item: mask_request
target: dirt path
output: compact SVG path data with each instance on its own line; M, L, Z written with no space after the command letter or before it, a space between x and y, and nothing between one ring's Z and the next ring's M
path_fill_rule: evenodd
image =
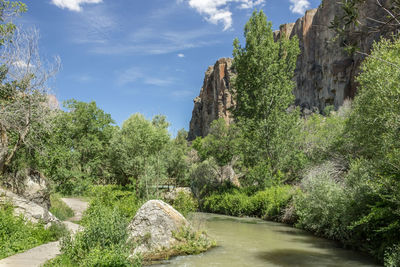
M0 267L39 267L47 261L55 257L60 254L60 245L59 241L56 241L39 246L31 249L25 252L17 254L2 260L0 260ZM62 200L75 212L75 216L67 221L63 222L66 226L69 231L75 234L77 232L82 230L81 226L70 221L77 221L81 219L83 212L88 208L88 203L79 199L69 198L63 198Z
M84 212L88 207L88 203L79 199L75 198L62 198L63 201L73 210L75 215L71 218L67 220L70 221L78 221L82 219L82 216Z

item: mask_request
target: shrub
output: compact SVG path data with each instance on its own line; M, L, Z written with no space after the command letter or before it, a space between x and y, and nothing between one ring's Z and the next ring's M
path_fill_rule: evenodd
M51 206L50 211L51 213L59 219L63 221L74 216L74 212L73 211L67 204L62 201L60 196L57 194L52 194L50 197Z
M273 186L249 196L244 190L234 189L221 194L215 193L205 199L203 207L205 211L235 216L257 216L266 219L272 219L277 220L282 213L283 210L289 202L292 196L292 187L287 185L285 186Z
M283 209L287 206L292 197L292 187L287 185L283 186L276 186L270 187L264 190L257 193L253 196L252 195L251 199L253 210L253 215L255 215L267 219L277 220L282 213Z
M83 231L76 234L74 238L70 236L63 239L61 245L62 256L48 264L50 265L93 266L131 266L134 264L140 264L139 259L129 259L129 253L133 248L133 244L127 243L127 227L129 220L116 208L113 209L106 206L97 205L92 208L90 216L85 218L85 227Z
M395 267L400 266L400 245L398 244L399 245L395 245L386 251L385 255L384 264L387 267Z
M297 226L304 229L314 232L319 235L338 240L347 240L348 232L347 226L349 225L346 219L347 209L349 200L343 185L336 182L331 178L330 174L331 170L329 168L323 169L324 166L319 166L322 170L316 171L314 174L312 170L310 175L304 179L302 186L303 186L303 194L297 194L294 200L296 213L298 217Z
M172 206L184 216L186 217L190 212L194 212L197 211L198 207L197 201L190 195L186 193L182 192L178 192L177 196L176 197L172 202Z
M213 158L210 158L198 164L194 164L190 171L190 175L191 187L193 193L196 198L201 199L205 197L208 193L216 190L221 183L219 181L219 166Z
M55 225L46 230L43 224L34 224L26 220L21 216L14 216L13 211L13 207L8 204L0 205L0 259L7 257L51 241L54 241L61 237L66 231L64 227Z
M95 186L90 189L89 194L92 198L90 202L89 208L85 212L86 215L83 220L83 223L85 223L86 219L92 216L96 216L96 212L99 207L107 207L113 209L117 209L125 218L130 219L135 215L140 206L140 201L136 198L135 193L126 188L120 186L110 185L104 186Z

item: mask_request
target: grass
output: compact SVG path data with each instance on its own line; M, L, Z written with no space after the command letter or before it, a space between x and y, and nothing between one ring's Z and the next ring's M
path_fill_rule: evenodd
M0 259L2 259L46 243L57 240L67 232L66 228L62 225L53 225L47 229L45 229L44 225L40 223L36 224L26 220L21 216L14 216L12 204L2 204L0 207Z
M50 211L51 213L59 219L63 221L68 219L74 216L74 213L72 209L65 203L61 200L61 196L58 194L52 194L50 197L51 206Z
M173 237L177 240L177 243L169 249L165 249L163 250L142 255L144 265L149 265L159 263L172 257L186 255L196 255L204 252L216 246L217 245L215 241L210 239L204 231L195 231L189 227L182 227L178 231L173 233Z

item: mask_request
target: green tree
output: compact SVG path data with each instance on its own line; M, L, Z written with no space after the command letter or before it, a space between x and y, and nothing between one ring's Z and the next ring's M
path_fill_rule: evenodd
M153 122L147 120L142 114L134 114L129 119L124 122L120 131L116 133L111 141L110 161L113 167L113 174L118 184L127 185L134 182L137 193L145 193L148 197L150 193L150 186L153 186L152 182L156 185L162 177L162 169L160 155L161 151L166 147L170 139L166 123L158 123L166 119L161 119L157 116ZM153 178L155 181L148 181Z
M233 65L237 73L233 86L233 92L236 103L233 113L238 126L241 130L241 153L245 167L253 167L260 164L260 170L267 174L269 169L273 174L279 170L279 158L282 152L291 150L285 148L291 138L292 126L298 123L298 113L296 108L293 112L288 111L290 105L294 104L294 98L292 91L295 85L292 80L299 50L297 38L289 39L283 36L275 42L271 23L267 22L265 13L255 11L244 28L244 36L246 40L246 44L243 48L236 38L233 51L234 61Z
M188 176L189 168L189 164L188 160L187 155L189 151L189 147L187 141L188 132L184 129L178 130L178 132L176 137L169 143L167 147L162 153L164 158L166 162L166 169L168 177L174 179L178 186L189 186Z
M374 44L371 54L363 63L361 73L357 79L360 85L353 103L353 108L346 126L346 137L351 140L353 157L362 158L360 169L365 169L363 176L369 177L366 183L368 190L372 195L368 198L375 200L366 207L365 215L355 224L355 229L362 232L369 238L373 253L382 259L385 250L399 243L400 222L400 179L400 133L399 128L400 120L400 40L397 36L394 41L383 39L378 43Z
M231 162L235 152L235 143L237 139L237 129L234 124L227 125L224 119L221 118L212 122L209 132L207 136L203 138L199 137L193 141L193 146L198 152L202 160L212 157L216 160L219 166L223 166L228 164Z
M12 19L22 13L27 12L27 5L19 1L12 1L0 0L0 46L5 44L12 37L14 32L16 28L16 26L12 21Z
M71 190L80 191L80 186L88 185L92 183L101 184L107 183L110 169L107 158L108 154L110 141L115 130L114 122L109 114L98 108L95 102L86 103L74 100L69 100L63 104L67 111L60 111L54 122L54 128L49 137L47 147L49 156L42 160L46 170L46 174L58 183L59 189L67 193L72 193Z

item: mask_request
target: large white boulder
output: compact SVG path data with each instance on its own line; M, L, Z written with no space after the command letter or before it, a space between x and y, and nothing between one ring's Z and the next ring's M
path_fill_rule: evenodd
M39 205L24 198L4 189L0 188L0 204L4 204L8 202L14 206L14 212L16 216L21 214L28 220L35 223L43 222L46 226L50 226L53 223L61 223L58 219L45 208Z
M139 210L128 227L129 235L129 240L137 243L140 245L135 249L133 254L140 253L144 254L154 252L171 249L178 241L173 237L173 232L179 231L183 227L187 227L189 224L185 217L168 204L160 200L150 200L143 205Z

